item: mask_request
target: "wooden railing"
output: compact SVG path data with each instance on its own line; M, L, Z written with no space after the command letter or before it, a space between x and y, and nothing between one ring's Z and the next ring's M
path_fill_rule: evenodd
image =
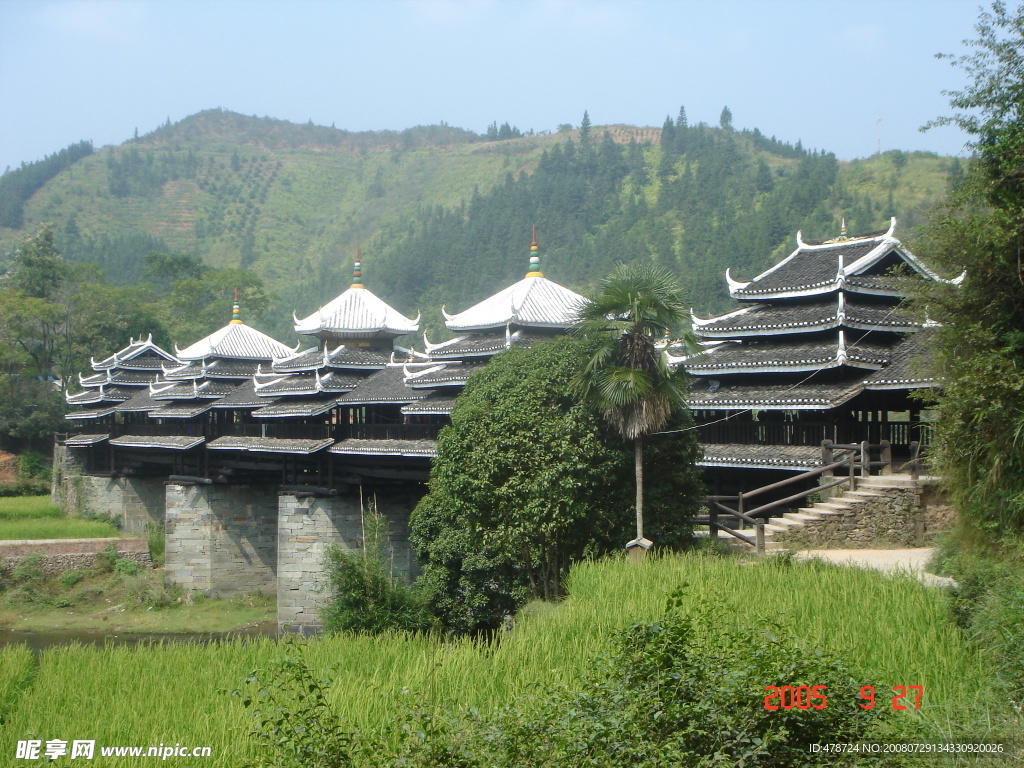
M735 422L730 420L697 426L701 442L716 444L739 444L816 446L827 440L841 444L851 444L865 438L871 444L888 443L905 447L915 440L925 445L930 444L932 424L925 422L814 422L809 421L791 422Z
M768 513L781 507L787 507L815 493L842 485L848 485L850 490L856 490L858 476L863 477L871 474L872 467L880 469L882 474L892 474L894 467L891 446L887 440L875 445L865 442L857 444L837 444L825 439L822 443L822 467L801 473L777 482L735 495L714 495L701 499L699 503L708 508L708 516L691 519L690 524L709 526L709 535L714 538L722 531L754 547L760 556L765 552L764 527ZM833 480L820 483L797 493L751 508L748 503L752 498L821 477L839 477ZM898 468L909 469L913 479L918 480L920 464L920 444L916 440L910 444L911 460ZM747 523L755 528L753 539L734 528L720 523L719 516L735 519L741 531ZM846 454L844 458L836 460L836 453ZM732 508L727 503L736 504Z

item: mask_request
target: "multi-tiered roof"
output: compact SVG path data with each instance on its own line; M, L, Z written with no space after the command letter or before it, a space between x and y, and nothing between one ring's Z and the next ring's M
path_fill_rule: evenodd
M81 434L68 438L68 444L75 446L89 445L104 441L109 437L109 426L114 414L121 411L139 396L148 394L150 384L158 378L165 364L179 364L175 357L155 344L150 334L146 340L131 339L128 346L99 361L91 359L91 368L98 373L88 376L78 375L83 391L75 393L66 392L66 401L77 408L65 416L68 420L80 423L90 423L96 425L88 434Z
M726 272L731 296L741 303L740 309L706 320L693 316L693 328L706 350L685 360L685 369L696 378L690 394L690 408L704 412L704 421L714 421L713 413L740 421L756 412L828 411L850 403L864 392L873 389L909 389L933 385L932 379L915 374L911 360L923 324L910 317L901 305L913 280L950 282L931 271L893 236L896 222L893 218L887 230L854 237L845 235L825 241L804 240L798 232L796 249L783 261L748 282L738 281ZM734 444L708 448L709 464L715 455L733 454L727 460L743 466L745 456L764 466L771 465L773 445L760 449ZM787 451L776 451L773 461L794 464L793 460L781 458ZM790 433L803 435L801 442L816 442L795 427ZM818 460L805 450L807 464Z
M489 359L499 352L514 346L528 346L536 341L565 331L574 324L578 310L586 300L580 295L545 278L540 269L540 256L534 227L530 251L530 268L523 279L462 312L450 316L442 307L447 329L459 335L448 341L434 345L424 336L426 353L423 358L434 365L408 372L407 385L418 390L434 389L433 393L419 404L410 407L408 413L450 413L455 396L465 384L471 374L484 366Z

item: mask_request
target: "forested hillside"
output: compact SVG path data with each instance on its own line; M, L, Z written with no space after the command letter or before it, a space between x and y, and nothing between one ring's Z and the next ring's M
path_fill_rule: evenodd
M592 127L586 114L578 129L552 134L525 135L512 125L493 123L484 136L445 125L362 133L208 110L117 146L95 150L85 142L0 177L0 191L11 212L0 223L0 252L10 252L19 238L52 221L58 247L69 262L97 262L113 282L131 285L143 279L143 259L150 251L192 253L214 268L243 267L258 274L277 297L260 326L286 340L291 338L290 311L308 312L346 287L355 246L361 244L369 287L405 312L422 311L433 336L440 334L440 305L459 311L524 274L531 224L538 225L544 273L567 286L583 290L618 261L649 259L673 269L688 288L698 311L725 306L724 269L748 278L788 251L798 228L809 238L836 235L843 216L852 232L884 228L891 214L900 217L899 235L907 240L920 228L926 208L944 196L950 174L959 172L957 161L924 153L893 152L843 164L830 154L733 127L725 109L720 126L688 125L684 109L660 128Z

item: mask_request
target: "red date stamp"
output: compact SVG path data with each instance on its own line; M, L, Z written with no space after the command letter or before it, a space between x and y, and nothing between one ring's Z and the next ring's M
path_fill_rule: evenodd
M798 709L805 710L815 709L822 710L828 706L827 685L805 686L771 686L763 687L769 693L764 698L764 708L769 711ZM892 687L891 705L893 710L921 709L924 693L924 686L916 685ZM867 685L860 688L859 697L864 701L858 705L863 709L870 710L876 706L876 690L874 686Z

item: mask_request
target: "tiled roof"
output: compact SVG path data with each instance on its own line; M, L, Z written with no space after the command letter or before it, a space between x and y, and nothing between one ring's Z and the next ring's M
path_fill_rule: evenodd
M152 385L150 390L152 398L157 401L176 400L218 399L232 393L238 385L237 383L209 379L201 383L194 380L186 381L168 386L169 382L158 382Z
M110 407L104 407L80 410L65 414L65 419L74 421L81 420L89 420L102 418L115 412L116 408L112 406Z
M64 440L64 445L68 447L81 447L93 445L107 440L110 436L107 432L103 434L82 434L70 436Z
M732 373L761 373L811 371L846 366L876 370L888 364L892 346L882 343L861 341L845 343L843 339L844 335L840 330L840 340L775 343L767 341L726 342L687 360L684 365L690 373L711 376Z
M160 368L153 371L145 371L114 369L108 369L104 372L85 377L79 375L79 382L84 387L94 387L104 384L115 384L121 386L144 386L151 382L160 372Z
M574 323L579 310L586 300L582 296L543 277L526 277L506 289L458 314L452 315L444 314L447 327L453 331L487 330L510 325L529 326L547 328L568 328Z
M288 439L259 437L227 436L215 439L208 444L208 448L212 450L230 450L263 453L286 453L311 454L319 451L333 444L333 439Z
M160 407L164 404L153 399L152 394L148 387L136 393L136 394L130 399L116 406L115 410L120 413L141 412L148 412Z
M109 440L110 444L117 447L166 449L177 450L186 450L196 447L204 442L204 437L187 436L154 435L144 436L127 435Z
M256 377L256 392L263 396L300 395L308 395L322 392L339 394L351 390L364 380L364 376L330 370L322 374L299 373L278 375L264 374Z
M324 397L311 398L283 397L269 403L264 406L253 411L252 415L257 418L311 417L321 415L335 406L339 400L338 396L331 395Z
M688 406L695 410L745 410L749 409L772 410L825 410L837 407L854 398L862 389L861 378L853 381L816 383L806 382L798 385L778 384L742 384L724 380L707 379L703 377L694 381L688 395Z
M522 328L513 332L494 332L461 336L451 340L437 344L432 344L426 340L426 354L432 361L452 361L475 357L490 357L512 346L530 347L533 343L551 337L527 333Z
M351 287L316 312L301 320L295 318L295 329L297 333L315 335L324 338L388 338L415 332L419 330L418 320L410 320L364 287Z
M933 272L900 244L893 234L896 222L893 218L890 227L885 233L849 238L837 238L823 243L803 241L798 232L796 249L787 258L747 283L734 280L727 272L731 293L735 298L752 299L820 294L842 289L887 295L900 295L901 291L886 274L888 266L903 263L924 279L947 282Z
M213 357L268 361L291 354L292 350L283 344L245 324L232 322L183 350L176 350L177 356L182 361L200 360Z
M251 379L240 384L229 394L211 404L214 409L237 409L241 410L264 407L277 401L267 397L261 397L256 393L254 381Z
M188 419L193 418L204 413L212 408L213 403L207 402L191 402L186 404L178 403L170 403L148 413L151 418L165 418Z
M113 386L101 385L99 387L74 394L66 394L66 400L68 404L83 405L101 403L119 403L128 400L138 392L138 388L114 385Z
M176 362L175 357L153 343L151 334L147 340L131 341L129 345L99 362L92 360L92 366L94 370L105 370L113 368L121 368L137 370L159 370L160 366L167 362Z
M402 406L401 411L402 415L450 415L454 406L456 400L455 396L440 395L435 392L430 392L423 400Z
M846 298L841 291L827 300L804 304L754 305L705 321L694 318L694 331L698 336L710 339L789 334L833 329L843 327L861 330L883 330L897 332L915 329L918 325L896 307L883 304L871 304Z
M207 377L214 378L236 378L243 379L251 377L257 370L261 361L217 358L205 360L194 360L180 366L164 368L164 377L168 380L184 380Z
M359 439L347 439L338 442L329 449L329 453L345 455L378 455L432 458L436 456L436 440L381 440Z
M864 380L865 389L898 389L921 388L935 386L937 381L926 369L929 353L927 349L928 339L933 331L927 328L917 333L906 337L892 352L892 361L890 365L872 374Z
M338 399L339 405L365 405L379 403L409 403L423 398L428 393L411 389L405 383L405 374L403 368L397 367L389 367L375 373L364 380L356 387Z
M475 372L484 368L486 363L472 364L447 363L434 368L429 368L422 371L407 372L406 385L415 389L455 386L464 386L469 377Z
M742 444L702 444L704 456L696 463L701 466L711 467L758 468L803 471L821 466L821 448L812 446L764 445Z
M363 349L342 345L332 350L322 351L318 348L309 349L284 358L274 360L272 367L273 372L290 372L311 371L323 367L369 369L384 368L389 362L390 356L381 350Z

